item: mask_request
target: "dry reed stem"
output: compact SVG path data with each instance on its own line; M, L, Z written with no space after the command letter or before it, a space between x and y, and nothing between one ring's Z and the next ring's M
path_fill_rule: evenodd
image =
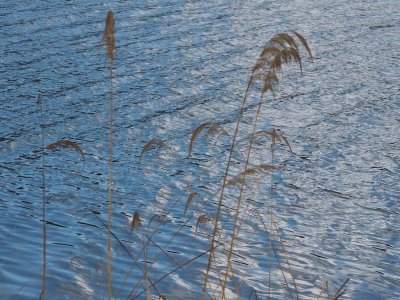
M253 122L252 137L248 149L247 156L242 177L243 177L243 181L240 186L240 190L239 195L237 201L236 212L234 217L233 226L228 257L227 259L226 270L224 279L222 287L222 299L225 299L225 291L228 277L229 273L229 267L231 264L231 260L236 239L237 239L237 223L239 218L240 210L241 203L244 190L244 184L247 172L252 171L249 173L259 172L255 169L248 169L250 161L250 157L254 141L255 140L254 135L255 134L258 121L260 114L263 101L264 93L265 92L261 92L258 108ZM270 169L272 167L267 165L262 168Z
M279 231L273 215L272 209L270 209L270 215L273 226L274 224L276 234L277 234L278 239L283 250L284 255L288 266L289 274L291 275L293 282L296 294L297 299L299 299L299 295L297 286L294 274L286 251L285 248L283 241L279 233ZM283 270L281 270L283 276Z
M272 129L272 131L268 131L264 130L258 131L255 133L255 137L260 137L264 136L272 138L271 139L271 144L270 148L271 148L272 157L274 158L274 152L276 144L277 141L284 145L286 145L289 149L292 154L294 154L293 150L290 145L287 139L281 132L276 130L277 129ZM250 138L251 140L251 135Z
M93 211L90 211L95 218L101 223L103 227L107 229L107 231L109 231L112 237L118 242L121 247L128 255L134 262L135 264L142 273L144 275L145 275L145 271L144 270L141 266L139 262L136 258L129 250L125 245L116 235L111 229L110 231L108 224L107 224L101 220L97 214ZM161 295L159 291L156 286L154 286L155 290L159 296L160 295ZM152 282L150 277L148 281ZM128 300L129 298L131 296L128 296Z
M177 267L171 271L167 273L151 284L148 288L149 289L151 288L170 275L174 273L178 270L182 268L192 262L196 260L202 256L213 250L220 245L215 245L214 248L208 249L210 250L205 251L194 257L182 264L181 264ZM136 295L129 299L136 299L141 295L147 291L145 290L143 290L143 291Z
M148 240L148 241L145 247L143 247L141 251L138 255L139 258L141 254L142 254L145 248L150 242L154 243L157 247L161 249L159 246L152 241L152 238L156 232L157 232L161 225L165 224L166 220L166 216L164 213L164 215L160 213L153 216L149 221L148 229L153 221L157 221L159 223L157 227L153 228L153 231L151 236L146 236ZM184 227L185 226L181 226L175 233L164 245L164 247L168 247L179 234L180 232ZM135 292L139 287L143 279L139 279L141 280L137 280L136 284L131 291L130 295L136 294L135 293ZM163 252L165 255L165 251L160 251L158 254L153 257L153 263L157 262L157 261ZM175 206L179 203L179 199L177 198L174 202L172 206L170 207L171 211L174 210ZM185 224L187 224L193 216L192 214L188 219ZM184 272L186 272L185 269Z
M246 89L240 109L237 119L231 145L228 156L227 163L222 180L222 186L218 203L215 221L215 225L213 231L207 267L202 290L202 294L201 299L204 300L205 298L206 290L208 282L208 278L212 263L212 259L214 256L214 249L216 248L214 245L216 241L217 227L220 215L222 205L222 201L224 196L224 192L227 181L230 166L238 134L241 119L243 115L244 110L248 94L252 85L252 80L250 79ZM251 79L253 77L256 71L256 67L254 67L251 75Z
M45 300L46 296L46 267L47 245L47 238L46 219L46 215L45 192L45 157L44 134L44 127L43 120L44 122L43 111L43 105L41 100L41 96L39 93L37 100L37 102L40 108L40 118L41 122L40 126L41 130L42 162L41 170L42 184L42 232L43 250L42 255L43 253L42 262L42 288L40 298L41 300Z
M350 280L349 277L341 286L336 293L333 298L333 300L337 300L342 296L344 295L346 291L345 287Z
M115 31L115 23L113 13L112 11L108 11L105 24L105 29L103 34L103 38L106 42L107 50L106 54L109 61L110 84L109 101L109 141L108 174L108 223L107 246L107 262L108 260L107 269L108 295L108 299L110 300L112 295L111 261L111 235L112 213L112 206L113 198L112 194L113 190L112 185L112 172L113 150L113 82L113 66L115 43L115 39L114 35Z

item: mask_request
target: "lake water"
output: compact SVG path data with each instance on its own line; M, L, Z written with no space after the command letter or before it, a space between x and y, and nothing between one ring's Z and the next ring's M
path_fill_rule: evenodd
M258 130L280 130L291 146L293 153L283 144L277 144L273 163L279 168L272 174L260 173L247 184L243 202L242 225L233 256L233 274L229 277L227 298L262 299L296 299L294 289L277 231L282 239L296 279L300 299L331 298L348 277L344 299L400 299L400 8L397 0L323 1L116 1L112 4L100 1L15 1L0 2L0 231L2 243L0 249L0 294L2 299L39 299L42 285L42 130L45 145L64 139L77 143L86 155L83 159L74 149L46 151L44 167L47 233L47 299L105 299L107 295L107 231L101 222L107 222L108 197L109 69L101 39L107 10L113 9L115 17L116 58L114 64L113 214L112 229L117 238L112 240L112 278L115 298L126 299L129 295L145 299L143 276L130 255L139 261L140 268L147 269L153 282L209 248L210 224L197 223L201 214L214 219L230 137L201 134L194 143L192 158L187 158L192 131L203 122L218 122L229 134L233 133L235 122L251 71L262 48L269 39L279 32L296 30L306 38L315 56L313 62L304 57L302 75L296 66L285 67L274 99L270 96L263 108ZM161 294L170 299L199 299L208 257L207 253L158 282L151 292L155 300ZM237 190L233 186L224 201L219 241L228 242ZM246 106L241 135L233 159L240 165L247 140L246 136L256 109L253 100ZM207 296L219 298L216 286L224 268L225 246L218 247ZM269 141L265 139L255 145L252 164L272 162ZM145 143L154 138L162 140L168 146L141 153ZM131 232L130 223L135 210L140 213L143 226ZM186 202L191 192L198 193L185 213ZM152 242L141 252L150 236ZM41 94L42 108L36 101Z

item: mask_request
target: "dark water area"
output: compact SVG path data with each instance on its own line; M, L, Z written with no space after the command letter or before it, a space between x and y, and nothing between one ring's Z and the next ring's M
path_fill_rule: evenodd
M272 299L294 299L293 288L287 288L283 277L290 277L290 269L278 267L269 240L278 241L277 230L280 234L293 270L301 299L331 298L346 279L350 279L343 299L400 299L400 8L397 0L356 1L116 1L111 4L100 1L17 1L0 2L0 238L0 299L39 299L42 285L42 128L45 146L60 140L71 140L82 148L84 157L72 149L47 150L44 159L47 236L47 299L107 299L107 232L106 228L108 203L109 66L102 41L105 17L109 9L114 11L116 48L113 78L114 115L113 130L113 233L119 238L112 240L112 277L115 297L120 299L139 294L145 287L143 275L127 252L132 253L154 281L209 248L210 224L197 223L200 216L214 217L230 138L201 135L194 144L192 159L187 156L192 131L203 122L218 122L228 133L232 133L251 71L262 47L278 32L297 30L306 38L315 57L312 62L304 55L302 75L296 65L285 66L275 96L265 103L259 125L260 130L277 129L286 137L294 153L283 143L276 146L274 160L279 169L272 174L261 173L255 176L245 195L243 222L233 256L233 274L229 279L226 298L253 298L256 290L260 299L267 298L269 286ZM199 299L208 255L203 255L157 284L158 290L170 299ZM231 228L237 190L228 191L220 227ZM252 164L269 163L272 157L268 140L255 145ZM238 143L244 150L255 111L254 99L245 109L242 137ZM215 288L220 275L215 267L210 276L209 298L220 298ZM162 140L167 146L141 154L145 144L153 138ZM140 212L143 226L131 233L130 226L134 211ZM185 213L186 201L192 191L198 195ZM144 255L141 250L150 236L153 242ZM221 231L220 240L229 241L230 232ZM238 149L233 158L239 162L243 154ZM224 265L222 250L215 264ZM157 293L153 288L152 297L157 300ZM40 94L42 106L37 103Z

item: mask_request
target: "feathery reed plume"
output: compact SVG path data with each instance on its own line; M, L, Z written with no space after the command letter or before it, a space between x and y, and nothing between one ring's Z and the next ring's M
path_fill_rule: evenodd
M189 153L188 157L191 157L192 153L193 147L194 142L199 135L200 135L203 130L207 130L207 135L214 134L218 134L216 141L222 136L229 136L229 135L219 124L215 123L210 123L206 122L208 123L203 123L198 126L193 132L190 140L189 149Z
M41 142L42 150L41 148L42 164L41 168L42 186L42 234L43 246L42 269L42 288L40 298L41 300L45 300L46 296L46 264L47 244L46 221L46 216L45 193L45 157L44 134L44 127L43 120L44 122L43 113L43 106L40 93L37 98L37 103L40 109L40 116L41 124L40 122L41 134Z
M76 151L77 152L84 158L84 154L81 148L75 143L71 141L67 140L60 140L56 142L50 144L45 148L48 149L56 149L62 147L66 148L70 148Z
M148 227L149 229L152 222L156 222L160 224L166 224L168 222L167 215L162 213L157 213L152 216L149 221L147 229Z
M114 16L112 11L108 11L105 24L105 29L103 33L103 40L105 41L107 49L106 55L109 60L110 87L109 98L109 146L108 169L108 223L107 246L107 262L108 260L107 269L108 295L108 299L110 300L112 295L111 265L111 235L112 213L112 205L113 199L112 194L113 190L112 185L112 172L113 150L113 82L113 65L115 45L115 39L114 35L115 31L115 25Z
M189 157L191 157L192 152L193 144L195 140L200 134L204 129L208 128L213 124L209 123L204 123L200 125L193 131L192 136L190 141L189 150Z
M167 144L163 141L159 139L154 138L152 139L146 143L141 152L140 157L140 161L145 153L149 151L154 147L155 147L158 149L163 147L167 147Z
M247 175L252 175L257 174L263 171L272 171L276 170L276 167L272 165L266 164L261 164L257 166L252 168L249 168L242 172L226 182L226 186L229 186L239 184L244 185L245 183L245 179Z
M294 153L286 137L279 131L275 129L272 129L272 131L268 131L264 130L258 131L254 134L254 138L266 136L271 138L271 149L272 157L274 157L274 152L275 146L277 141L287 146L292 154ZM250 136L250 140L252 138L251 134Z
M207 217L207 216L203 214L201 215L200 215L196 223L196 227L195 231L196 233L199 225L199 224L204 223L213 223L213 220L212 219Z

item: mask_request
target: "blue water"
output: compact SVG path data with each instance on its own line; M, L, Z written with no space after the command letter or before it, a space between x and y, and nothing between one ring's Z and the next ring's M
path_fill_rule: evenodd
M217 122L231 135L253 65L263 46L275 33L296 30L306 38L315 56L313 62L304 57L302 75L296 66L285 66L275 98L270 97L263 109L258 130L278 129L289 141L293 154L284 143L276 145L274 162L279 168L273 174L259 173L248 183L241 208L243 221L233 258L233 272L229 278L226 298L254 298L255 291L261 300L269 295L275 299L293 299L295 293L277 231L282 239L298 288L300 299L331 298L348 277L344 299L400 299L400 85L400 12L397 0L358 1L119 1L112 4L99 1L16 1L0 2L0 218L0 294L2 299L39 299L42 285L42 128L45 146L64 138L77 143L85 153L84 158L71 149L45 152L45 188L47 235L47 299L107 299L107 231L102 223L107 221L108 195L109 69L101 39L107 10L114 10L116 29L116 58L114 63L113 232L118 238L112 240L112 278L115 298L122 299L141 293L146 286L143 275L130 256L135 257L154 282L183 263L209 249L210 224L196 224L201 214L213 219L230 141L230 137L203 134L195 141L192 158L187 158L190 138L194 128L205 122ZM199 299L209 255L205 254L159 282L151 294L155 300L161 294L170 299ZM256 108L251 101L246 108L231 176L240 168L248 141L247 137ZM229 241L237 188L228 189L221 220L220 241ZM207 298L219 298L218 282L227 261L222 245L217 251ZM272 162L269 140L260 138L251 157L253 165ZM162 139L167 146L141 154L144 145L153 138ZM143 226L131 233L130 223L135 210L140 213ZM191 191L198 194L185 214L186 201ZM150 236L152 241L144 254L140 252ZM43 117L37 101L41 94ZM269 240L278 253L275 257Z

